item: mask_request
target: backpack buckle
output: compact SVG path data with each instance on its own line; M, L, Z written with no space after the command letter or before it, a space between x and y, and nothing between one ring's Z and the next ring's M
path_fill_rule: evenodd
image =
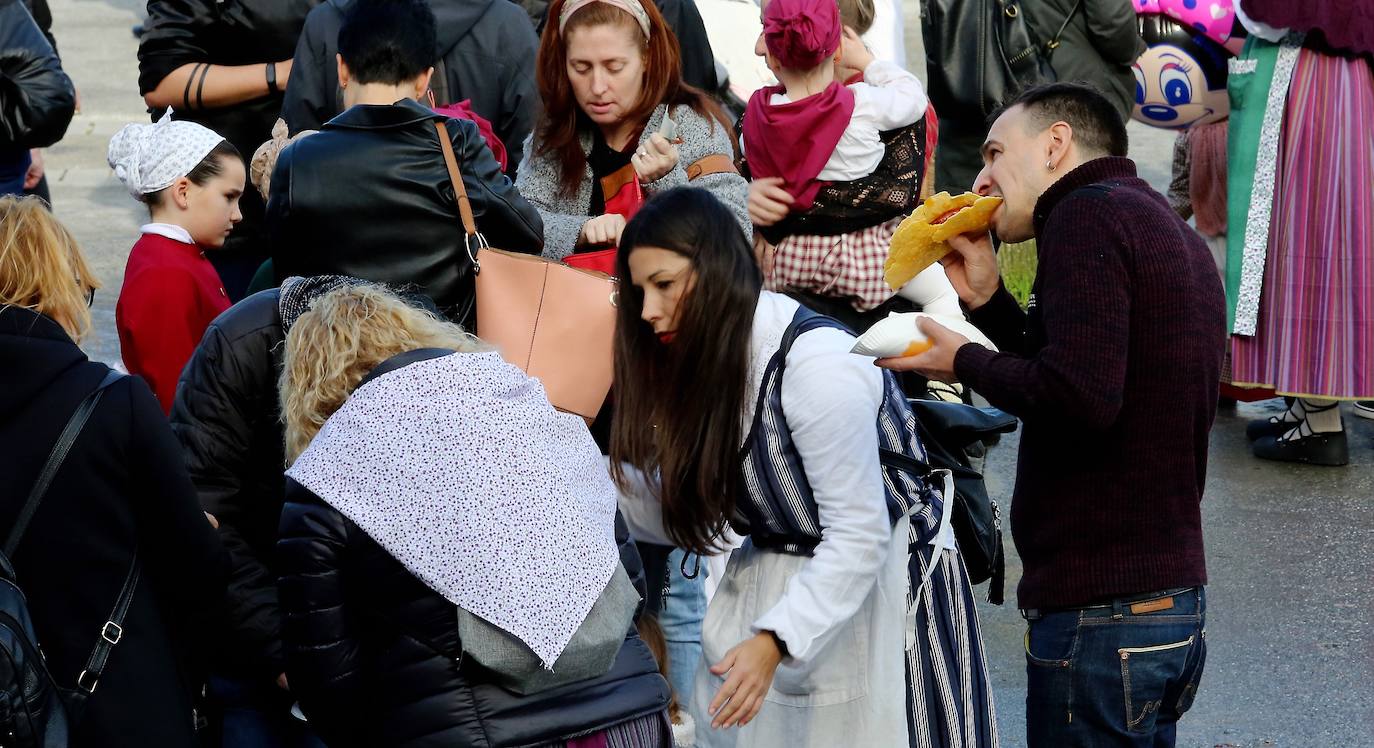
M107 621L102 628L101 635L102 639L112 645L117 645L122 638L123 630L121 626L111 621Z

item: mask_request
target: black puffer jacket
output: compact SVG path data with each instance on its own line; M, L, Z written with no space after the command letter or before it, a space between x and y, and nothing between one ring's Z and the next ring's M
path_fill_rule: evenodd
M220 535L233 560L224 628L216 664L219 671L270 682L286 669L281 640L283 616L278 605L276 547L284 498L284 452L277 387L284 349L279 289L268 289L244 300L214 319L182 374L171 414L172 428L183 447L189 472L203 507L220 521ZM643 566L623 520L617 515L616 531L622 563L642 598L646 592Z
M250 296L213 320L181 376L171 414L171 427L179 440L202 507L220 520L220 535L233 560L224 633L216 664L217 670L269 683L285 670L280 641L281 617L277 606L276 576L271 563L282 504L284 451L277 392L284 338L279 311L279 289L272 289Z
M522 697L487 682L477 666L462 664L455 606L423 584L353 523L302 486L289 481L279 540L281 603L287 615L285 633L289 681L313 727L330 748L390 746L396 748L490 748L539 745L585 731L603 728L667 709L669 689L647 647L631 629L611 671L605 676Z
M0 150L41 148L53 145L63 137L74 113L75 94L72 82L64 72L54 49L21 0L0 0Z
M508 175L514 180L526 140L531 133L539 103L534 77L538 40L520 7L506 0L431 0L430 5L435 15L443 80L433 82L437 94L443 87L447 104L469 99L475 112L491 122L493 129L508 151ZM318 129L343 110L341 92L338 85L336 57L338 33L351 0L329 0L310 12L296 48L291 75L281 113L292 134L305 129Z
M319 133L297 141L281 152L273 174L267 218L276 277L340 274L412 289L429 296L450 319L470 327L474 298L474 278L454 192L433 122L445 120L477 226L493 247L538 254L543 246L543 220L503 173L473 122L450 120L407 98L390 105L356 105L325 124Z

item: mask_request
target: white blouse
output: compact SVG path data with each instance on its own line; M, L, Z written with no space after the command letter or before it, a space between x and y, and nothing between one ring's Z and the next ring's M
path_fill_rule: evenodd
M831 635L855 614L869 595L890 549L892 536L878 451L877 418L884 394L882 373L868 359L849 353L855 338L838 329L822 328L800 335L787 355L781 394L784 415L818 506L823 535L812 556L787 583L786 592L775 606L753 622L754 631L773 630L786 644L790 657L804 662L823 650ZM751 342L751 387L744 416L750 425L763 374L799 304L788 297L764 291L759 298ZM621 510L635 537L655 542L666 542L660 511L646 485L621 497Z

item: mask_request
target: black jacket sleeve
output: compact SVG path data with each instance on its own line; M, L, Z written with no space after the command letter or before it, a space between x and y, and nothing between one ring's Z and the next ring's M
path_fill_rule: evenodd
M57 51L57 44L55 38L51 33L52 19L51 11L47 0L25 0L25 4L32 17L51 46Z
M718 86L713 52L700 14L693 0L657 0L657 4L667 24L677 37L681 53L683 81L708 93L714 93Z
M155 89L168 74L188 63L209 61L211 55L205 45L209 28L214 22L216 5L215 0L149 0L147 7L148 18L144 25L145 29L138 48L140 94L146 94Z
M1087 23L1089 40L1102 58L1112 64L1130 66L1145 51L1146 45L1139 32L1136 15L1130 0L1085 0L1084 11Z
M515 188L514 184L501 170L475 123L469 121L449 119L446 123L460 167L466 190L473 196L482 195L483 199L471 200L478 229L492 246L510 251L540 255L543 247L543 223L538 213Z
M281 117L286 121L289 133L293 135L303 130L316 130L338 112L336 62L328 52L331 45L327 42L338 36L338 10L331 3L323 3L308 13L294 52L292 67L282 105Z
M372 708L361 696L367 691L360 675L358 639L345 612L342 572L352 523L294 481L288 481L287 502L282 513L278 543L280 600L285 617L284 637L289 681L306 714L312 716L311 726L329 746L350 746L358 742L340 728L341 716L371 714Z
M245 300L233 313L242 318L250 305L266 306L260 328L227 331L217 323L210 326L182 375L171 414L171 426L182 447L201 506L219 520L221 539L229 550L232 566L221 627L229 629L227 653L235 664L268 683L284 670L275 574L269 570L271 545L263 546L263 537L274 538L280 513L282 456L279 436L270 444L261 432L277 430L262 425L276 423L276 371L270 347L282 339L275 315L276 295L268 293Z
M500 82L502 95L500 120L492 124L496 133L506 147L508 168L506 172L512 182L517 178L517 169L523 158L525 144L533 130L540 101L535 79L536 75L535 65L538 47L538 38L530 28L518 23L509 23L504 28L513 63L504 67L506 79Z
M20 0L0 0L0 144L27 149L51 146L63 137L74 113L75 93L72 83L63 70L55 51Z

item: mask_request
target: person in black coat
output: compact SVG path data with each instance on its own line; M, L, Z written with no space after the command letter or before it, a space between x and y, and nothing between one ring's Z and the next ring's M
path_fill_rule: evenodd
M232 557L233 571L228 587L221 643L214 662L211 692L221 706L233 705L238 720L253 719L256 728L288 740L305 729L287 716L291 703L282 643L283 617L277 597L277 529L285 499L282 473L285 457L277 388L287 331L317 296L358 280L336 276L287 279L280 287L256 293L227 310L210 325L182 375L170 418L203 508L219 519L221 536ZM623 521L617 515L616 534L623 566L642 596L646 591L643 566ZM416 304L433 309L428 299L415 299Z
M350 6L339 33L339 73L348 109L311 136L294 142L280 153L272 175L268 222L276 277L340 274L417 290L434 300L447 317L472 328L475 295L472 256L478 248L462 228L455 191L441 149L436 123L445 124L478 230L494 248L538 254L543 246L543 221L503 173L474 123L437 114L415 100L427 91L436 41L435 16L423 0L358 0Z
M426 63L436 65L431 85L439 106L469 100L475 113L488 120L508 152L508 176L514 181L525 143L531 132L539 103L533 74L538 42L519 7L505 0L429 0L437 25L436 55ZM338 34L353 0L327 0L309 13L295 50L290 80L281 113L292 135L304 130L317 130L345 109L343 89L339 85L336 60Z
M108 388L56 474L12 558L49 671L60 688L75 688L137 554L142 570L117 643L78 723L72 726L71 746L190 748L197 745L192 700L198 683L191 658L193 642L201 642L225 588L229 558L197 501L180 450L149 387L138 377L122 377ZM0 360L7 362L0 377L0 533L8 533L70 415L110 370L86 357L76 343L90 326L86 300L97 284L71 237L35 198L0 198Z
M252 155L261 144L271 139L271 129L278 116L292 70L291 57L306 16L321 0L148 0L148 17L139 47L139 89L155 122L169 106L174 110L174 118L197 122L224 136L241 154ZM209 254L232 301L242 299L252 277L267 256L262 234L264 202L254 190L247 190L239 202L244 217L221 250Z
M30 150L50 146L64 136L75 110L75 90L71 81L63 71L55 49L21 0L0 0L0 195L23 193L31 164Z
M1043 46L1058 36L1054 48L1045 53L1059 81L1087 83L1105 95L1124 120L1128 122L1134 103L1135 80L1130 67L1146 48L1138 29L1132 0L1037 0L1020 4L1032 36ZM939 146L935 166L935 189L956 194L970 190L983 165L980 150L991 124L982 112L960 104L950 92L953 85L971 89L977 82L948 80L944 75L932 74L929 90L931 102L939 116ZM924 39L929 60L942 59L941 50L977 39L977 28L953 28L955 15L947 11L958 3L929 4L923 5Z
M576 622L575 600L589 601L603 585L578 583L608 572L614 581L620 563L610 539L616 494L599 452L580 419L553 411L538 384L456 326L415 310L375 285L341 288L318 299L288 333L281 389L287 458L291 462L277 548L288 677L310 722L330 746L543 746L588 733L607 731L612 745L651 748L668 745L666 714L669 691L651 654L630 625L611 663L585 679L522 695L498 685L503 674L483 668L479 642L461 637L457 604L495 619L522 642L539 641L520 634ZM540 579L540 589L510 582L513 575ZM522 558L515 572L502 559ZM401 406L423 400L426 410Z

